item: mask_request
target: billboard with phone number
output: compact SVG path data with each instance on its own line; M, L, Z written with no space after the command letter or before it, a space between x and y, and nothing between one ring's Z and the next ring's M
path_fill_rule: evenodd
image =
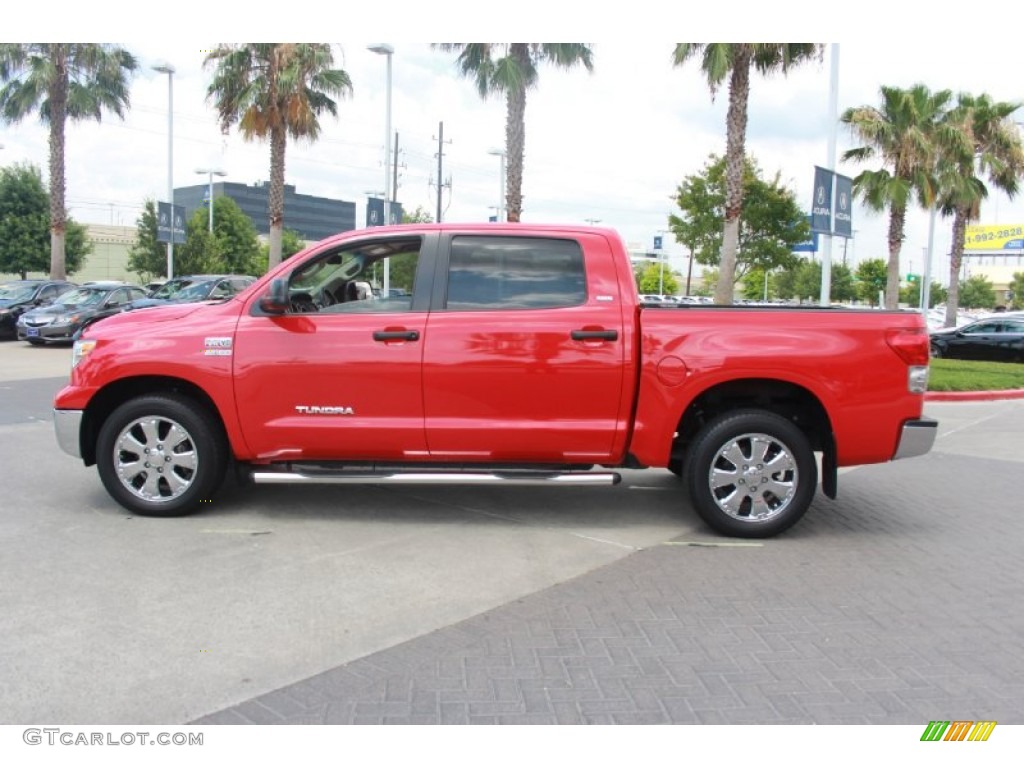
M1006 250L1017 251L1024 250L1024 224L1016 225L971 225L966 227L964 243L964 251L1002 251Z

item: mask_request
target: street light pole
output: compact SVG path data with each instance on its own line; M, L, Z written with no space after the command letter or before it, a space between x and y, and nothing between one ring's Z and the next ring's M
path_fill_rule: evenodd
M506 188L506 151L499 149L490 149L487 154L498 156L500 160L499 189L499 193L497 213L497 221L502 222L506 221L505 205Z
M167 261L166 270L168 281L173 277L174 263L174 208L173 185L173 76L176 70L170 63L159 63L152 67L155 71L167 74L168 78L168 201L171 207L170 236L167 246Z
M223 177L227 175L224 170L213 168L202 168L195 171L198 174L208 175L209 179L208 193L209 197L208 206L209 204L209 231L212 236L213 230L214 219L213 210L214 201L213 176Z
M384 226L391 225L390 203L392 191L390 187L391 161L390 153L391 135L392 72L392 56L395 50L391 44L379 43L368 46L369 51L386 56L386 112L384 150ZM383 278L383 296L386 300L390 295L390 261L385 259Z

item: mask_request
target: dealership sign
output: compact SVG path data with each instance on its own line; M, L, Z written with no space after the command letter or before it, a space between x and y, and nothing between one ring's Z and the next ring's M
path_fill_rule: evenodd
M815 166L813 194L810 222L812 233L829 235L848 238L852 238L853 179L835 173L831 170Z

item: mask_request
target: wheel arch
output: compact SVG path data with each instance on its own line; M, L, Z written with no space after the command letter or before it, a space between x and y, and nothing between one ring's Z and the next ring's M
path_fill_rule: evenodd
M821 478L826 495L834 499L836 492L836 449L833 427L827 411L820 398L804 386L784 380L765 378L745 378L715 384L702 392L688 403L678 420L671 450L671 459L684 462L690 444L703 425L723 414L743 409L757 409L777 414L791 422L807 436L813 450L824 454Z
M173 394L186 397L200 404L214 418L230 444L230 437L222 416L214 400L201 387L190 381L175 377L150 375L123 378L110 383L95 394L84 411L80 435L80 444L82 459L87 467L96 464L96 444L101 428L106 420L117 407L133 398L148 395Z

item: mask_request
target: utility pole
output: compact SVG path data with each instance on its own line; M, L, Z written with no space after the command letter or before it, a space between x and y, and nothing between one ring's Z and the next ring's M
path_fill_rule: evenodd
M442 181L443 177L443 147L444 143L443 136L443 120L439 124L439 128L437 140L439 145L437 156L438 161L437 176L437 209L436 222L441 224L442 218L442 193L445 186L451 189L451 178L446 183Z
M395 138L393 160L393 180L391 186L392 203L397 202L398 174L399 138L399 134L396 130L395 134ZM399 221L397 223L401 224L403 222Z

